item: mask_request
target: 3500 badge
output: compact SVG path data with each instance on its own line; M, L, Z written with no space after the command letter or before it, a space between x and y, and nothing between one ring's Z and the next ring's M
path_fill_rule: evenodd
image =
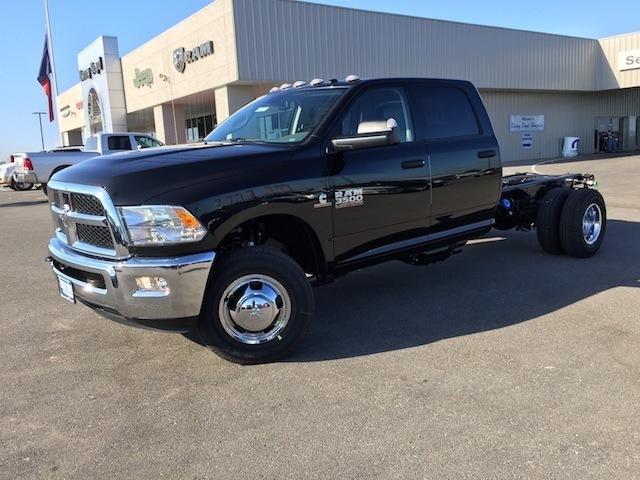
M351 189L353 190L337 191L335 193L335 209L358 206L363 206L364 200L363 189Z

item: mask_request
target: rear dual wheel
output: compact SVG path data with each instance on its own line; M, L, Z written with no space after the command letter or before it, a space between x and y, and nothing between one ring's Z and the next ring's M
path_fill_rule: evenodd
M537 232L539 243L546 252L553 254L567 254L573 257L583 258L592 256L598 251L603 240L606 228L606 209L604 201L598 190L584 189L573 190L566 188L556 188L549 191L543 199L538 213Z
M564 254L565 252L562 246L560 235L560 220L563 208L566 200L573 191L568 188L554 188L545 195L539 207L537 223L537 237L541 246L546 252L557 255Z
M573 257L585 258L594 255L600 247L606 230L606 210L603 198L598 191L589 189L576 190L568 197L563 209L560 221L560 235L563 248L566 253Z
M250 364L272 362L290 354L298 345L307 331L313 315L314 303L312 288L303 271L295 261L280 251L268 247L257 246L242 248L222 254L214 270L198 325L198 331L205 344L220 356L235 363Z

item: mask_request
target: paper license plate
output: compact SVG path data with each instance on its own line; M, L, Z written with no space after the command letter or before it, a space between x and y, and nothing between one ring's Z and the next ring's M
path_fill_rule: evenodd
M75 297L73 287L73 283L68 280L59 276L58 275L59 288L60 296L73 303L75 303Z

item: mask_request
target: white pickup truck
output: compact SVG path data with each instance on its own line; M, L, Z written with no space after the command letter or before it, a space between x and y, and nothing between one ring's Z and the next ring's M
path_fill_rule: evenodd
M65 168L87 159L102 155L159 146L163 145L160 141L149 135L141 133L130 133L99 133L88 137L83 151L77 147L66 149L59 149L37 152L26 152L16 153L12 155L15 164L14 181L24 183L41 184L43 190L46 194L46 185L52 175Z

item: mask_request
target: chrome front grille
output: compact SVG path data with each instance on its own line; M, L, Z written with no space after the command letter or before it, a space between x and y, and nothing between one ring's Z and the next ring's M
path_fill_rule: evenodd
M115 208L106 190L100 187L72 184L54 181L49 181L48 186L52 216L58 240L76 250L100 257L121 258L129 256L128 246L126 234Z
M77 193L71 193L70 198L73 208L76 212L89 215L100 216L105 216L105 211L100 201L96 197L89 195Z
M76 223L76 231L78 240L84 243L102 248L113 248L113 243L110 231L107 227L98 226L81 224L82 223Z

